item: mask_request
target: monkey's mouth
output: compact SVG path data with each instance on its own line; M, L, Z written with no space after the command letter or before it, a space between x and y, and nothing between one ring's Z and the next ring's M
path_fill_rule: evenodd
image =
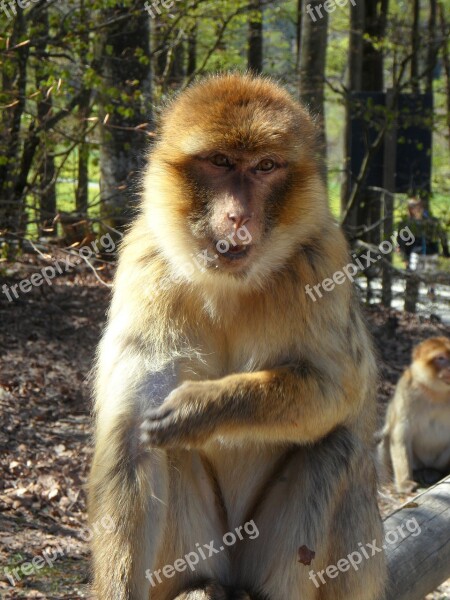
M214 244L217 253L216 255L217 259L223 263L229 264L232 262L237 262L242 261L247 258L250 253L251 244L237 244L234 246L230 244L228 248L220 248L220 244Z
M219 255L226 259L231 261L240 260L247 257L249 253L250 249L250 245L240 245L232 246L225 252L220 253Z

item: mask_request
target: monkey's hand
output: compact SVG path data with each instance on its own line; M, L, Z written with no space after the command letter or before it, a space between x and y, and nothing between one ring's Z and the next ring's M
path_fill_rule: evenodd
M220 421L219 412L219 405L215 401L220 395L220 386L217 381L186 381L171 392L160 407L150 409L145 412L141 428L141 442L146 445L160 447L182 447L200 445L212 435Z

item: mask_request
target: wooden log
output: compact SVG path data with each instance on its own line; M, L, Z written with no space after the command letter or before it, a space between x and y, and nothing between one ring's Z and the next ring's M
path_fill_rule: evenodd
M386 600L423 600L427 594L432 592L450 576L450 477L447 477L408 502L384 520L385 546L389 572L389 588ZM417 529L413 520L418 524Z

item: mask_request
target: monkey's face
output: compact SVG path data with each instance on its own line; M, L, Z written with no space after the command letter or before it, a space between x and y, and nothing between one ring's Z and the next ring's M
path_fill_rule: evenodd
M237 75L228 75L208 79L184 92L164 116L160 140L150 160L150 173L147 180L149 219L162 249L176 267L181 267L183 261L195 261L204 275L225 274L249 283L252 278L259 282L282 265L308 239L320 234L322 220L328 209L319 171L315 141L315 129L309 116L284 90L266 79Z
M444 392L450 402L450 339L443 337L432 338L420 344L417 347L414 353L413 371L418 380L427 386L437 391Z
M198 246L206 249L211 261L207 263L207 268L226 270L234 273L245 272L257 257L278 221L282 207L281 199L286 195L289 184L289 173L287 160L274 153L263 153L237 150L224 152L214 150L194 156L188 171L188 177L192 185L192 211L188 217L188 223L193 238Z
M432 363L437 375L437 378L449 386L450 386L450 350L449 352L443 353L438 354L432 361Z

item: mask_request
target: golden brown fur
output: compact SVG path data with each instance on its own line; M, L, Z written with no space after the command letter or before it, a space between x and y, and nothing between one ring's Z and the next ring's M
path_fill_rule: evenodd
M268 80L233 74L209 78L184 92L166 112L145 178L142 212L127 235L120 256L108 326L100 347L96 391L96 447L90 482L90 519L109 514L119 526L113 535L98 533L93 542L95 584L100 600L221 600L224 588L228 597L275 600L382 600L384 587L384 560L381 554L317 589L309 577L309 569L321 570L381 535L371 451L374 422L375 365L368 336L348 280L315 303L307 295L303 286L320 282L348 263L347 248L342 234L330 215L314 148L314 128L307 114L286 92ZM151 588L144 575L172 564L199 545L214 539L219 545L223 535L251 519L258 525L259 537L241 541L197 565L196 572L182 571ZM188 265L193 256L205 249L214 252L212 242L233 232L244 220L252 239L237 260L225 254L202 270ZM303 544L317 553L310 568L298 563L297 552ZM209 580L214 587L191 588L200 580Z
M450 339L445 337L429 338L413 350L412 363L399 380L394 397L389 405L382 439L379 448L381 462L386 473L393 472L394 478L398 491L410 491L414 486L414 471L425 469L433 469L444 475L450 473Z

